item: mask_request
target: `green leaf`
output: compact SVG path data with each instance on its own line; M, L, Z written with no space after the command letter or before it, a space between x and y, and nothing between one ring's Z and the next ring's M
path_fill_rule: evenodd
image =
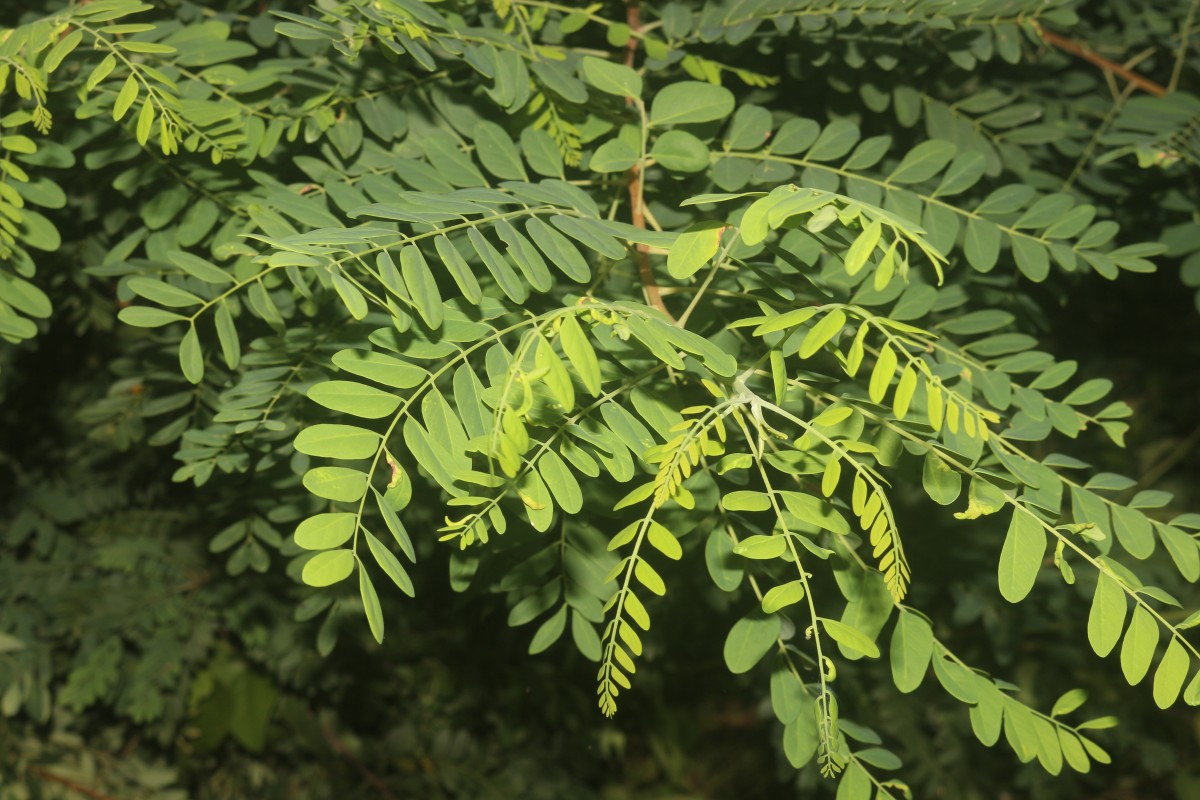
M823 129L813 145L806 154L806 160L815 161L830 161L841 158L853 148L860 138L860 132L858 126L846 119L836 119Z
M920 686L928 670L934 651L934 638L931 626L923 617L908 611L901 611L891 639L889 654L893 681L901 693L910 693Z
M1025 598L1032 589L1044 558L1048 542L1046 532L1037 518L1020 507L1014 509L1000 557L998 572L1000 593L1008 601L1015 604Z
M320 552L308 560L305 564L301 574L302 581L307 585L320 588L332 585L348 578L354 570L355 564L355 557L352 551L343 549Z
M390 393L356 382L337 380L332 380L316 384L310 387L307 394L309 399L327 408L360 417L372 419L388 416L400 406L400 398Z
M835 800L871 800L873 787L869 776L865 769L857 764L852 763L845 771L840 780Z
M662 596L666 594L666 587L664 582L661 577L653 567L643 559L637 559L634 566L634 574L640 584L658 596Z
M363 533L370 551L377 564L401 591L410 597L415 597L415 591L412 581L401 563L391 551L378 539L364 529Z
M710 157L708 148L702 141L692 134L682 130L675 129L665 132L655 141L650 154L657 162L670 171L689 173L704 171L709 165Z
M414 245L408 245L401 250L400 256L402 276L420 315L428 327L436 329L441 326L443 318L442 301L435 278L419 248Z
M416 563L416 554L411 540L407 531L394 510L396 506L403 507L408 502L396 503L394 493L408 482L405 476L401 482L393 478L393 483L383 495L373 489L377 504L386 526L410 561Z
M373 457L377 451L381 441L380 435L375 432L353 426L338 424L319 424L305 428L299 432L294 442L296 450L307 455L340 459L361 459Z
M703 221L696 223L680 235L670 250L667 259L668 272L673 278L686 279L693 275L716 255L720 247L720 239L725 226L721 223L713 221Z
M128 285L131 290L140 296L159 304L170 307L188 307L202 304L203 300L192 293L168 283L148 278L134 278L129 280Z
M415 365L387 355L369 351L346 349L335 353L331 361L340 369L391 387L402 389L410 389L422 383L430 375L427 371Z
M564 236L536 217L526 221L526 231L534 242L557 268L574 281L584 283L591 280L591 270L586 260L574 245Z
M868 637L856 628L839 621L821 617L820 621L827 634L843 647L849 650L871 658L879 658L880 652L876 644Z
M1165 709L1173 705L1184 685L1190 666L1190 660L1178 637L1172 636L1165 653L1156 671L1153 688L1154 701L1159 708Z
M540 626L534 635L529 646L529 655L535 655L546 650L560 638L565 629L567 617L567 606L564 604Z
M622 139L615 138L602 143L593 154L588 164L588 168L596 172L606 173L625 172L635 165L640 160L640 153L631 145Z
M485 169L503 180L527 180L528 178L521 160L519 150L503 128L492 122L482 120L476 123L474 130L474 138L478 156Z
M1013 254L1019 269L1026 277L1035 282L1045 281L1049 274L1049 252L1045 246L1036 240L1019 235L1010 235Z
M572 636L577 648L584 657L594 662L599 662L602 656L602 644L592 624L577 610L572 609L571 618L571 628Z
M548 488L561 508L569 514L579 513L583 505L583 494L578 482L569 468L558 454L550 449L546 449L538 462L538 468Z
M144 306L128 306L118 311L118 318L126 324L136 327L150 328L159 327L187 319L186 317L154 307Z
M1117 540L1126 551L1135 558L1144 559L1151 555L1155 547L1153 528L1149 519L1140 511L1119 505L1113 505L1112 510L1113 527Z
M931 179L949 164L956 154L957 148L952 142L937 140L931 140L919 144L910 151L888 178L888 183L918 183Z
M198 384L202 381L204 374L204 361L195 325L190 323L188 329L180 343L179 350L179 359L183 375L191 384Z
M962 483L961 475L950 467L934 451L928 451L925 457L922 475L922 485L929 497L941 505L950 505L956 502L961 493Z
M43 67L48 74L54 72L62 62L82 41L83 33L79 28L71 31L61 38L49 51L43 63Z
M819 732L815 715L802 713L785 725L783 736L783 746L786 757L793 768L798 770L810 762L816 753L820 743Z
M1130 685L1135 685L1143 679L1148 671L1159 640L1160 632L1158 624L1145 606L1139 604L1134 607L1131 623L1122 644L1120 659L1123 674Z
M1118 582L1102 572L1098 578L1089 616L1088 625L1088 638L1093 649L1099 656L1103 657L1109 654L1121 638L1127 611L1127 603L1125 593Z
M656 94L651 104L648 122L654 126L707 122L725 118L733 113L735 105L733 93L723 87L696 81L684 81L667 85Z
M241 347L237 329L227 303L222 302L217 305L214 315L214 322L224 361L230 369L236 369L240 362L241 356Z
M463 296L469 302L476 305L482 300L482 292L477 280L466 261L454 245L443 234L434 238L435 247L443 264L448 270L458 286Z
M382 643L384 636L384 621L381 607L377 593L365 569L359 569L360 595L371 632L377 643Z
M152 103L144 103L138 114L136 125L135 134L136 141L143 146L149 141L155 119L155 112Z
M308 471L303 478L303 485L311 492L319 497L340 502L356 502L364 496L369 482L367 475L361 471L340 467L320 467Z
M757 609L736 622L729 632L724 644L724 659L727 667L733 674L742 674L752 669L775 644L781 630L781 618L774 614L767 614Z
M736 562L734 558L733 543L728 534L720 526L714 526L710 532L706 542L705 553L705 562L710 576L717 587L726 592L731 592L737 589L744 576L744 571Z
M569 315L563 318L559 330L559 339L565 355L588 392L597 398L601 392L601 374L598 359L592 346L575 315Z
M357 523L356 515L349 512L335 512L331 513L322 513L306 519L297 526L294 536L296 545L307 550L326 550L339 547L349 540L354 533Z
M586 56L580 61L584 79L595 88L608 94L626 97L640 98L643 88L641 76L635 71L627 66L591 56Z

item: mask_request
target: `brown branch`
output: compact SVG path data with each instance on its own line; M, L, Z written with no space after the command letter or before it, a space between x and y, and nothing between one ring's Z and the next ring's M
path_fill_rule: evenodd
M37 766L29 766L26 772L43 780L56 783L93 800L118 800L118 799L46 770Z
M673 321L673 317L666 307L651 267L648 246L639 242L635 247L637 255L639 275L648 304L660 311ZM644 207L644 185L640 162L629 169L628 190L631 208L631 222L637 229L646 230ZM628 0L626 8L627 23L632 33L640 32L642 27L638 0ZM637 36L631 35L626 45L625 65L632 69L634 64L639 41ZM634 98L630 97L626 99L629 105L633 104Z
M1043 40L1048 44L1085 60L1106 71L1121 77L1147 93L1160 97L1167 94L1167 88L1137 73L1132 70L1097 53L1085 45L1066 38L1042 27L1038 26L1038 30Z
M367 767L336 735L327 722L321 720L320 725L323 736L332 750L343 758L358 771L364 781L375 789L384 800L396 800L384 781ZM315 718L311 710L307 713L310 719Z

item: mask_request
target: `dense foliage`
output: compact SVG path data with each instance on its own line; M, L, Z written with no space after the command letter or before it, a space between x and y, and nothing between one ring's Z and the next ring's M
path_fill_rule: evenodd
M1161 484L1194 446L1195 378L1167 364L1159 338L1184 330L1181 365L1195 364L1196 309L1176 301L1200 283L1200 222L1196 222L1200 60L1191 44L1200 3L1054 0L747 0L583 5L535 0L323 0L317 3L97 0L25 10L0 32L0 412L4 562L0 562L0 797L551 797L763 794L793 785L851 800L924 796L1094 797L1097 786L1180 799L1197 794L1200 628L1200 492L1176 500Z

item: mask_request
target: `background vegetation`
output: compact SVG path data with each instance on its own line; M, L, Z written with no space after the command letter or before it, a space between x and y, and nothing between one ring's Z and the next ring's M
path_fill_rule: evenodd
M1200 679L1189 655L1171 708L1156 708L1172 640L1194 653L1200 460L1200 218L1196 218L1198 3L1041 0L665 3L241 2L6 4L0 27L0 798L655 797L865 796L1087 798L1200 798ZM692 511L644 446L594 479L579 473L580 497L515 481L498 443L459 453L423 406L432 443L406 430L389 444L402 480L380 459L367 521L394 562L366 547L352 579L316 570L294 534L303 519L343 507L303 477L335 451L296 436L329 424L365 425L361 406L308 390L349 376L344 348L386 350L389 335L411 363L434 369L441 329L467 345L505 323L574 314L587 296L614 318L579 317L587 348L550 326L522 362L540 405L521 414L536 445L558 434L549 399L594 402L586 352L597 352L606 397L660 446L686 405L721 406L700 381L760 396L808 422L831 409L853 409L839 440L876 446L887 428L915 435L904 457L817 454L788 480L850 518L852 532L801 522L809 598L865 636L818 625L801 603L780 610L779 657L726 644L737 620L762 616L743 570L770 588L796 578L795 561L710 553L727 518L740 533L781 534L747 494L763 486L695 464ZM654 620L614 718L596 709L597 648L622 635L604 626L611 540L660 493L670 540L647 551L668 592L659 600L641 573L633 584ZM1029 452L1028 462L1070 478L1085 461L1098 493L1126 512L1082 513L1069 488L1056 504L1029 474L950 433L928 406L935 384ZM527 204L588 220L543 269L506 232L447 202L489 204L498 185ZM894 664L894 628L916 614L1009 705L989 744L982 697L920 663L921 682ZM858 318L812 336L843 302L941 335L894 349L928 365L900 412L903 372L873 338L861 373L844 368ZM1002 552L1015 511L961 519L969 500L1026 508L1108 569L1069 553L1070 584L1051 550L1005 577ZM1162 616L1162 634L1099 659L1092 598L1101 573ZM474 493L502 493L507 529L453 525L437 466L465 457L479 474ZM854 464L885 474L898 556L888 568L855 523ZM755 197L723 196L792 185L837 195L761 225L770 252L718 238L725 222L745 235ZM1095 743L1077 770L1019 732L1022 715L1071 707L1083 689L1087 704L1064 719ZM510 279L465 232L451 233L463 269L439 247L401 248L455 215L508 260ZM327 269L323 260L365 252L363 227L391 231L395 264ZM793 656L801 693L838 697L837 730L780 686ZM807 309L791 347L753 332L772 313ZM657 306L700 336L678 340L615 317L663 320ZM730 454L750 454L764 441L729 412ZM938 473L938 451L984 469L977 483ZM880 280L892 237L906 245L912 268ZM1018 374L1029 394L999 403L987 379ZM808 625L836 658L836 676L812 656ZM563 565L538 562L546 537L560 537ZM469 413L456 379L443 387L456 415ZM1126 681L1142 652L1156 667L1144 682ZM492 383L485 410L519 405ZM642 399L631 399L630 377L655 370ZM883 612L850 612L874 586ZM1017 356L1034 359L1027 373L996 366ZM613 506L648 480L632 511ZM1036 416L1043 392L1063 416ZM483 381L509 373L478 359ZM1084 386L1091 403L1058 402ZM981 360L970 375L953 354Z

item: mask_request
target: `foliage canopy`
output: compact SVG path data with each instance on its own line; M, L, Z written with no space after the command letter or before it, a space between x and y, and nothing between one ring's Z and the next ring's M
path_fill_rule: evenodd
M637 701L665 617L702 614L707 654L769 695L783 760L852 800L912 797L909 770L879 709L931 683L961 706L976 738L1054 776L1111 762L1096 733L1114 720L1089 714L1082 687L1054 697L955 646L951 610L920 602L964 567L935 554L960 550L1001 617L1054 600L1082 609L1085 624L1068 633L1143 706L1200 705L1194 585L1200 577L1200 514L1175 512L1171 495L1079 459L1123 444L1133 410L1093 368L1040 349L1048 310L1087 284L1179 263L1188 285L1200 284L1200 233L1191 196L1200 100L1182 89L1198 75L1190 43L1197 3L1085 13L1074 0L762 0L575 5L536 0L482 2L367 0L296 5L95 0L23 18L0 39L0 334L7 343L0 390L14 396L61 324L106 342L66 370L98 370L67 410L92 430L68 471L5 453L22 496L5 534L5 548L46 560L80 558L99 585L177 584L202 568L205 555L153 536L170 518L168 497L186 496L193 528L233 578L252 571L276 591L255 610L227 587L129 603L127 622L84 632L66 673L39 632L55 613L32 574L6 565L0 621L0 708L7 717L61 725L101 701L137 724L197 718L204 737L261 749L275 687L213 641L221 604L267 618L246 646L262 661L314 634L319 655L391 636L399 615L421 615L423 569L441 563L455 592L495 595L532 653L572 649L594 664L598 710L609 717ZM117 469L106 459L154 447L171 451L171 482L125 535L93 553L63 535L68 525L136 502L137 463ZM1122 50L1152 38L1162 45L1137 74L1063 36L1074 30ZM177 671L188 671L192 700L168 709ZM97 468L114 477L77 494L69 486ZM210 702L216 696L250 709L230 720ZM291 602L298 622L270 644L271 621L287 622ZM1127 207L1152 184L1157 207ZM137 658L132 635L155 642Z

